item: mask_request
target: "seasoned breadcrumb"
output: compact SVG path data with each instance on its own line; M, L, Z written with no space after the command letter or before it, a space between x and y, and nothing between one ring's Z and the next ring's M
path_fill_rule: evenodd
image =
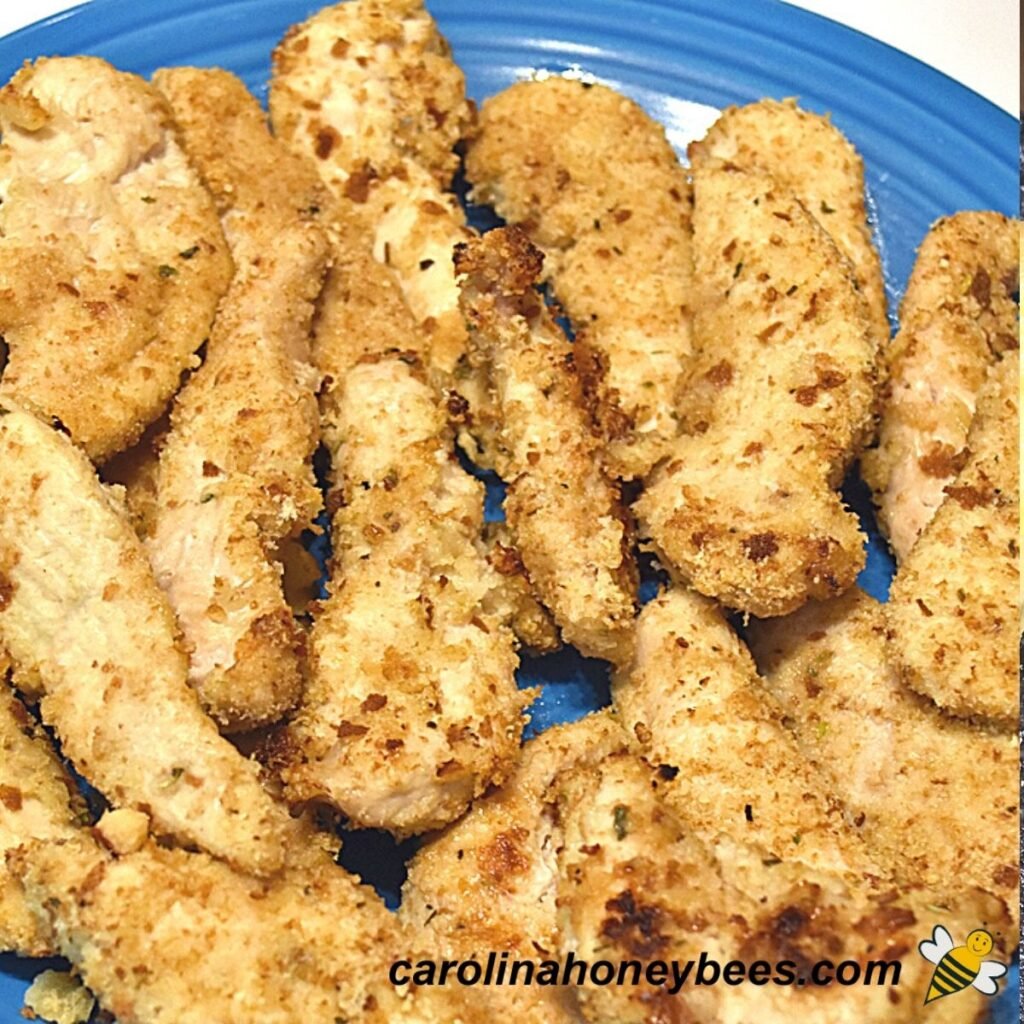
M861 470L875 494L879 523L900 562L906 558L920 534L944 500L946 486L951 483L967 459L967 436L988 367L1007 350L1018 348L1017 306L1014 296L1019 287L1018 222L994 212L963 212L938 220L923 241L902 302L900 331L887 354L888 381L880 426L878 447L864 453Z
M764 99L744 107L728 107L701 140L691 143L687 151L693 168L698 168L710 161L731 163L743 168L766 172L798 199L808 212L819 222L851 264L859 291L864 297L874 345L880 350L888 343L889 333L883 275L867 217L863 162L856 150L829 118L800 108L795 99L778 100Z
M222 739L187 684L187 657L178 643L172 612L155 582L143 548L115 497L98 482L90 462L67 438L4 399L0 401L0 644L10 653L18 688L41 696L41 718L57 732L65 756L115 805L147 809L158 832L199 846L245 870L265 874L279 868L290 820L261 788L256 768Z
M551 612L565 639L586 655L619 663L629 658L637 581L630 534L617 488L604 471L600 442L594 433L573 350L534 289L543 257L518 228L499 228L455 251L464 309L476 357L487 365L500 417L499 445L508 485L504 508L515 543L539 598Z
M673 587L646 605L638 618L634 662L618 670L613 680L613 700L622 724L641 754L666 775L665 797L706 841L721 832L763 850L765 856L839 872L855 872L873 866L857 836L844 827L841 808L822 775L808 761L783 723L783 710L762 688L751 656L714 603L694 593Z
M1019 357L1015 349L993 366L979 396L977 413L967 440L968 460L954 482L947 486L945 500L897 572L886 608L892 653L906 683L954 715L991 717L1010 727L1018 721L1019 706L1018 613L1019 577Z
M177 141L167 103L153 86L94 57L42 59L21 69L0 93L0 331L10 352L0 393L59 420L94 460L100 462L135 443L147 425L159 417L208 332L217 303L230 280L231 262L213 205Z
M730 607L761 616L785 615L811 598L830 597L850 587L864 564L863 537L854 514L846 509L835 489L872 429L877 361L864 306L844 257L795 198L770 177L706 160L695 171L695 248L698 300L695 324L696 351L681 406L686 434L679 438L667 463L656 469L635 507L640 529L673 575Z
M537 961L557 957L559 940L556 916L556 853L562 844L560 827L549 803L549 788L576 763L594 764L626 744L626 736L606 711L573 723L548 729L524 745L522 759L514 774L501 787L477 802L465 817L425 843L411 861L399 916L418 949L431 959L477 957L485 960L489 951L511 950L518 957ZM568 1024L579 1019L570 990L507 986L472 990L484 1012L534 1024Z
M52 839L70 836L86 817L86 809L73 781L56 756L48 738L4 680L0 677L0 951L14 951L23 956L43 956L55 953L51 937L26 905L21 887L5 865L5 853L33 839Z
M1018 911L1018 740L1016 734L951 718L903 685L887 659L883 607L856 588L833 602L809 605L791 617L754 624L751 645L771 694L778 700L803 752L817 764L844 805L848 819L902 885L919 884L954 896L969 888L986 889L1001 897L1012 915Z
M459 311L452 261L452 247L471 237L461 206L448 189L459 160L453 150L473 119L461 72L451 57L450 48L420 0L350 0L321 10L305 22L292 28L275 51L269 103L276 134L293 149L314 161L324 180L350 203L379 261L391 268L416 321L428 337L427 361L434 384L457 391L472 411L465 420L459 439L478 462L492 464L493 414L487 402L486 381L466 361L466 329Z
M335 469L334 574L330 596L317 614L312 637L312 674L302 706L281 744L287 793L292 800L322 799L344 811L355 824L408 834L442 826L462 813L472 798L504 778L518 754L523 708L532 695L516 689L514 637L499 611L491 609L491 593L501 587L501 576L488 564L482 540L483 487L459 466L441 405L410 357L386 352L346 368L334 368L318 343L318 365L335 383L324 398L325 436Z
M674 997L666 985L585 985L576 991L586 1020L602 1024L651 1024L668 1021L743 1024L801 1019L832 1024L916 1024L934 967L916 953L917 942L939 923L961 935L982 924L995 935L1004 956L1016 938L998 900L974 891L943 907L927 889L894 890L886 884L846 879L773 860L729 839L702 842L660 799L665 784L631 756L619 753L595 767L579 767L564 774L557 787L564 838L558 852L558 896L562 956L636 964L639 972L649 961L698 961L703 953L721 964L789 961L796 976L806 978L815 962L887 960L900 962L899 987L875 983L855 985L696 984L692 975ZM978 1023L987 1016L986 998L970 989L958 1005L933 1007L943 1024Z
M239 80L225 71L177 68L158 71L153 80L170 102L187 153L216 200L237 270L215 320L204 364L191 378L174 403L169 434L160 454L154 527L147 546L158 582L166 591L190 652L189 680L205 708L225 732L251 729L278 721L297 704L303 690L305 633L292 614L282 588L281 545L310 527L322 504L310 461L319 441L316 372L311 363L309 342L314 309L327 269L329 240L312 213L325 207L326 191L312 167L270 136L260 105Z
M32 844L16 853L11 863L39 917L53 928L60 950L119 1024L253 1024L333 1024L337 1021L384 1022L397 1019L398 1000L387 983L387 965L399 951L395 921L375 894L325 858L307 871L290 871L270 881L254 880L203 854L165 849L151 842L135 851L117 856L84 833L56 842Z
M690 186L663 129L634 102L605 86L553 77L515 84L484 102L466 161L475 201L490 203L507 222L520 224L546 255L545 274L580 338L597 353L607 368L602 423L609 440L609 464L619 476L642 477L665 451L677 432L677 392L686 359L691 353L692 279Z

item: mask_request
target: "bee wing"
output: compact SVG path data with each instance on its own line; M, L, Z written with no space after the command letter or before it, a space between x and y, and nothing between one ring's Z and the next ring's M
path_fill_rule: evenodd
M986 995L991 996L996 995L998 988L995 979L1008 973L1006 965L993 961L986 961L981 964L978 974L971 984L979 991Z
M942 925L936 925L933 929L931 940L922 940L919 944L919 951L924 958L933 964L937 964L942 958L947 953L953 948L953 941L948 931Z

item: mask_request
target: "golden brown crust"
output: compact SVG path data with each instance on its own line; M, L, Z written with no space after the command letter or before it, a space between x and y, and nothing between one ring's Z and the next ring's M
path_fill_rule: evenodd
M217 732L186 683L187 660L177 641L173 614L155 582L143 548L115 497L98 482L90 462L68 439L3 398L0 409L0 643L11 655L16 685L43 695L40 714L59 736L64 755L115 805L146 809L159 833L198 845L248 871L265 874L280 868L291 820L260 787L256 766L239 755Z
M987 369L1008 350L1018 348L1017 305L1013 298L1019 287L1019 223L998 213L967 211L937 221L923 241L902 302L900 331L887 354L888 378L877 447L863 454L862 472L875 493L880 525L900 561L906 558L920 534L943 501L946 485L952 482L967 458L967 436Z
M4 680L0 670L0 950L17 952L21 956L52 956L55 950L49 929L32 914L18 880L6 865L5 854L34 839L56 839L70 836L87 817L85 806L70 776L57 757L48 738Z
M505 503L507 521L538 597L551 612L566 639L587 655L621 662L629 657L637 581L630 533L616 488L603 469L600 440L594 435L572 349L534 289L543 256L517 228L497 229L456 250L456 267L461 279L463 310L470 328L474 355L486 364L501 419L499 442L502 470L509 482Z
M681 406L686 434L678 439L668 460L654 472L636 507L641 536L648 538L673 575L731 607L764 617L785 614L810 599L832 596L851 586L864 563L863 534L834 489L871 431L876 381L876 359L863 304L845 261L826 234L792 195L770 177L707 161L695 170L695 246L699 299L695 324L695 352Z
M968 460L955 481L947 486L945 500L901 566L893 583L886 609L893 656L907 684L954 715L989 717L1009 726L1016 724L1019 711L1018 609L1019 577L1019 357L1015 349L993 366L979 396L977 412L967 439Z
M832 602L810 605L788 618L754 624L751 645L771 694L778 699L804 753L814 760L844 804L847 819L902 885L922 885L955 896L975 887L998 895L1016 916L1019 873L1017 836L1018 808L1018 742L1015 734L951 718L904 686L887 659L883 607L857 589Z
M662 128L635 103L605 86L554 78L517 83L485 101L466 159L476 201L491 203L506 221L521 225L546 255L545 274L576 328L606 364L604 424L610 467L620 476L643 477L677 433L676 395L685 359L690 354L692 301L691 196L686 176Z
M0 327L10 353L0 392L61 421L92 458L100 462L131 445L162 412L208 332L217 303L230 278L231 262L212 203L177 143L168 106L155 87L94 57L43 59L24 67L0 94L0 194L1 198Z
M170 433L160 453L155 523L147 545L158 581L167 592L190 650L190 681L208 712L226 732L251 729L278 721L299 702L304 683L305 630L296 622L282 590L282 567L275 557L281 543L309 528L321 505L310 460L319 441L316 372L311 364L309 338L314 309L328 265L328 238L317 222L332 213L326 189L311 166L270 136L262 110L240 80L224 71L177 68L158 71L154 80L170 103L189 156L216 199L237 269L213 327L204 364L192 377L175 402Z
M880 257L874 247L866 210L863 161L855 149L828 117L801 109L793 98L780 101L764 99L744 107L728 107L702 139L687 148L691 164L695 169L710 161L728 162L744 168L764 171L793 194L826 231L852 267L859 291L864 297L875 348L882 351L890 335Z

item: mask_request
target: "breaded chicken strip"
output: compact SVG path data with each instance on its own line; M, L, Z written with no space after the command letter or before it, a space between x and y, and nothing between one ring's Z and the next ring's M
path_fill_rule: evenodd
M989 717L1011 727L1017 722L1019 707L1018 615L1019 568L1019 355L1014 350L993 366L980 395L976 416L967 440L968 459L954 482L946 487L946 499L898 571L886 609L892 653L908 685L954 715Z
M330 597L318 612L312 637L312 674L303 705L280 745L288 796L293 800L324 799L346 813L354 824L408 834L442 826L457 817L489 784L500 783L517 756L523 708L531 696L516 689L514 639L503 617L490 607L492 591L501 588L500 576L487 562L482 542L483 487L459 466L452 452L452 436L434 392L407 357L385 354L336 374L322 348L318 365L335 381L324 401L327 440L335 469L334 574Z
M604 1024L651 1024L674 1021L696 1024L770 1024L797 1019L834 1024L916 1024L933 969L916 951L917 942L939 923L963 935L983 921L1006 950L1014 935L998 901L975 891L948 907L938 906L927 889L897 892L886 886L845 882L825 873L763 859L737 843L704 844L660 800L661 783L630 756L619 754L594 767L572 769L559 781L559 812L565 833L558 857L562 955L627 965L627 979L639 974L650 961L677 961L681 971L693 960L692 971L674 996L669 984L585 985L577 992L587 1020ZM857 960L865 973L871 961L899 961L899 987L878 983L871 984L814 986L809 981L815 962ZM761 982L696 984L695 977L701 954L718 961L720 971L733 959L743 963L749 976L761 960ZM933 1009L946 1024L981 1021L988 1015L985 997L970 989L958 1006L937 1003ZM771 981L781 960L790 962L792 975L808 983L783 986Z
M799 108L795 99L764 99L743 107L728 107L701 140L689 144L688 153L692 168L696 169L710 162L728 162L746 169L764 171L799 199L802 205L823 227L852 266L858 288L865 300L874 343L880 350L890 338L884 284L880 258L874 246L866 209L863 161L857 151L826 115L822 116Z
M543 257L520 230L500 228L456 250L456 268L461 277L462 303L476 357L485 363L493 383L500 420L498 441L509 485L505 502L506 518L537 595L553 615L566 640L588 655L619 663L629 658L637 582L630 535L616 486L604 472L600 443L592 428L573 350L534 289Z
M12 865L40 919L53 927L61 953L68 958L103 1005L122 1024L254 1024L334 1024L338 1021L383 1022L398 1019L398 1000L388 985L387 966L399 949L395 921L375 894L324 857L317 868L263 881L241 875L203 854L164 849L141 834L127 839L112 817L126 812L114 812L96 826L100 844L87 833L55 842L30 844L16 855Z
M472 115L464 93L464 76L451 57L450 48L420 0L352 0L322 9L305 23L293 27L275 51L269 103L275 131L289 146L315 160L324 179L360 209L377 259L393 268L412 313L430 336L430 365L447 384L465 354L466 339L451 262L452 246L471 236L457 200L446 191L459 162L452 148L465 133Z
M96 462L134 444L148 424L159 417L208 332L217 303L230 280L231 262L213 205L176 140L169 108L155 87L94 57L43 59L24 67L0 93L0 331L10 351L0 393L61 421Z
M424 844L411 861L399 914L408 932L424 956L486 959L488 952L509 950L522 959L542 960L557 957L559 942L556 914L556 853L562 844L560 827L549 803L551 786L576 764L594 765L625 745L627 737L607 712L599 712L577 722L547 730L524 745L521 764L503 786L476 803L467 816ZM561 989L496 987L474 991L487 1011L535 1024L578 1021L573 993Z
M51 935L26 905L21 885L6 866L5 854L34 839L55 839L70 837L87 818L87 811L73 781L56 756L48 738L12 691L0 671L0 951L14 951L23 956L46 956L55 953Z
M177 642L173 614L154 580L143 548L113 496L100 485L87 458L66 438L5 399L0 400L0 644L10 653L18 688L42 694L41 717L58 733L65 756L116 806L146 808L159 832L199 846L245 870L265 874L279 868L289 817L261 788L256 767L221 738L186 683L187 657Z
M619 476L643 477L677 434L677 391L686 358L690 355L693 293L689 184L663 129L632 101L606 87L554 77L517 83L486 101L466 159L476 201L490 203L508 222L521 224L546 255L545 274L581 338L598 353L606 368L607 408L602 422L609 437L610 464Z
M186 151L216 199L237 269L214 325L205 362L184 388L174 405L170 432L160 454L154 529L147 546L157 579L167 593L190 651L190 682L209 714L228 732L275 723L297 704L303 689L305 635L289 607L282 588L281 546L310 527L322 504L310 461L319 441L316 370L312 367L309 340L314 309L327 269L329 239L314 217L326 204L325 190L314 169L270 136L262 110L240 80L224 71L177 68L158 71L153 80L170 102Z
M771 693L779 700L803 753L817 764L843 802L848 816L875 854L904 885L919 884L955 895L968 888L986 889L1001 897L1012 915L1017 911L1018 867L1018 741L1015 732L997 730L951 718L902 685L888 661L882 606L857 589L835 601L807 606L793 616L752 626L752 648Z
M636 650L632 664L620 668L613 680L613 699L621 721L639 751L652 765L660 766L666 779L665 798L682 812L701 838L710 841L720 832L755 846L767 856L839 872L860 871L871 865L861 843L844 825L841 807L828 788L825 777L810 764L784 726L782 709L761 687L752 658L715 604L698 594L673 587L645 605L637 622Z
M99 469L102 482L123 488L125 506L134 529L139 537L144 540L151 536L156 518L159 456L170 428L169 415L164 415L148 427L138 442L109 460Z
M672 574L726 605L764 617L787 614L810 598L824 598L849 588L864 563L863 534L835 490L871 429L877 360L864 305L847 263L828 236L792 195L770 177L707 161L695 170L695 251L699 298L695 323L696 353L681 407L687 433L676 441L670 460L655 471L636 507L641 535L648 538Z
M967 458L966 440L988 367L1006 351L1018 348L1017 305L1013 297L1019 286L1018 222L994 212L962 212L936 222L922 243L901 307L901 329L887 355L889 378L880 427L878 447L865 452L862 461L863 474L874 491L881 525L899 561L904 560L944 499L946 486L952 482Z

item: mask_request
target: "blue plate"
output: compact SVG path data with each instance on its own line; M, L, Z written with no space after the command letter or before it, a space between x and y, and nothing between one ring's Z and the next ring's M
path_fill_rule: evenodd
M796 96L810 109L827 112L863 154L891 308L895 308L918 244L935 218L964 208L989 208L1016 215L1018 207L1018 125L1013 119L976 94L924 64L856 32L774 0L558 0L508 0L500 5L481 0L428 0L467 77L470 95L480 100L536 69L590 75L632 96L665 125L679 151L710 124L719 108L760 98ZM0 75L5 81L24 60L40 55L92 53L145 76L168 64L222 65L240 75L261 98L265 96L270 52L287 27L319 6L316 0L97 0L0 39ZM605 668L568 651L523 665L522 682L546 684L531 729L571 719L608 701ZM376 868L379 887L394 898L409 845L399 849L380 837L363 835L349 841L345 862L355 870ZM884 600L893 566L876 532L862 484L851 478L845 495L863 516L872 538L862 586ZM26 983L39 964L0 956L0 1024L24 1024L19 1012ZM996 1021L1016 1021L1017 972L994 1008Z

